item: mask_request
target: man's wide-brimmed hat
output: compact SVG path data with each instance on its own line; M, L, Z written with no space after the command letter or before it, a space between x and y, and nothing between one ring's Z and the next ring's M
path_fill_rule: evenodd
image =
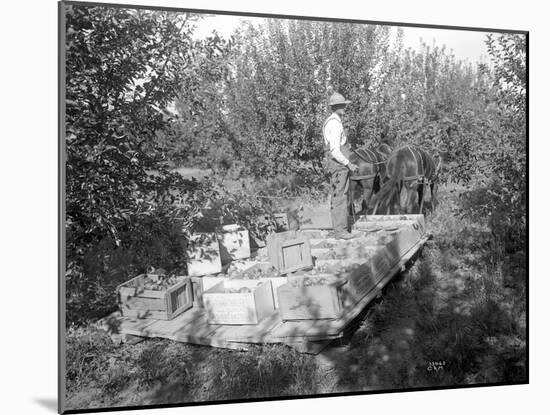
M350 101L345 99L343 95L339 93L335 92L330 97L328 103L329 106L332 106L340 104L348 104L352 102Z

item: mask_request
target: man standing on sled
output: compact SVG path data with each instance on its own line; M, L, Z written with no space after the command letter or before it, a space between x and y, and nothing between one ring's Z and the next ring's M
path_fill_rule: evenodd
M334 237L338 239L350 239L356 236L348 230L348 198L350 183L350 173L358 171L359 167L349 161L351 150L345 134L342 122L342 117L345 113L345 108L351 102L344 98L341 94L335 92L330 96L328 104L332 110L332 114L328 117L323 126L323 132L326 156L326 163L327 169L330 175L331 193L331 202L330 206L332 222L334 231Z

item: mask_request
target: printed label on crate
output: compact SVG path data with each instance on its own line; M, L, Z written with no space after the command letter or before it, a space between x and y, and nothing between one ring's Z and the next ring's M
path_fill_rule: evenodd
M250 295L229 294L231 295L229 296L218 295L214 297L205 297L204 299L208 315L208 319L215 322L231 323L242 324L248 322L253 323L257 323L257 316L254 308L253 303L247 306L246 302L250 302Z
M207 291L203 293L203 301L208 314L208 322L212 324L256 324L275 310L273 300L271 281L241 280L233 280L229 279L219 283L212 287Z

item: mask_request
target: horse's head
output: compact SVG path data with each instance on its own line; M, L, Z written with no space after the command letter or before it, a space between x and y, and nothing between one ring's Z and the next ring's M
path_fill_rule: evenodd
M376 149L381 153L387 156L388 156L391 154L392 150L390 146L385 142L383 142L379 144Z

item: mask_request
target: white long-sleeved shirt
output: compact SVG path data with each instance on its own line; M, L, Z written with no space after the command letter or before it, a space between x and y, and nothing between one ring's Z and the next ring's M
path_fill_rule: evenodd
M341 153L341 146L347 142L347 138L345 134L342 122L340 116L336 113L334 113L326 120L323 131L324 139L325 143L329 149L332 157L338 162L346 166L349 164L349 160Z

